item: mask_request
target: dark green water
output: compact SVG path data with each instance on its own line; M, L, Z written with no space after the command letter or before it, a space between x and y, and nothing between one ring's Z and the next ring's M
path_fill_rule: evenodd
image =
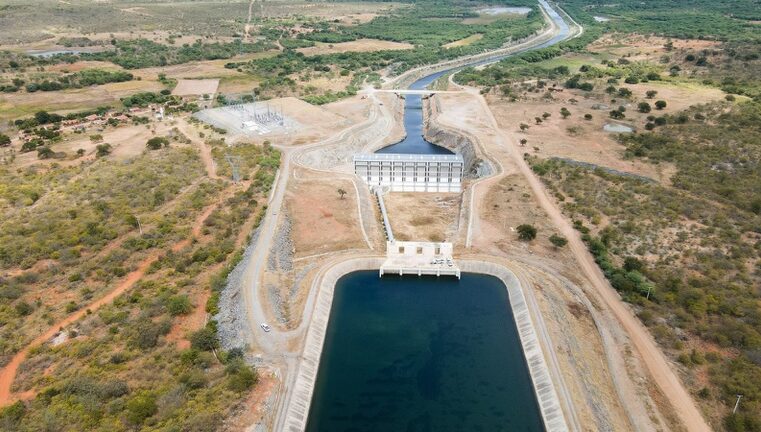
M436 432L453 431L540 431L544 430L504 284L495 277L477 274L463 274L461 281L454 278L379 276L376 271L362 271L343 276L337 284L307 428L309 432L370 431Z

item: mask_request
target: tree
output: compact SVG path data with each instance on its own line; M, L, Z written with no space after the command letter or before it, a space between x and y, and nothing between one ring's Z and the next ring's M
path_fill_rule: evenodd
M651 111L651 107L649 103L645 102L640 102L638 105L638 111L642 113L648 113Z
M161 148L162 146L167 147L168 147L169 143L168 139L164 137L154 137L150 139L146 142L146 147L151 150L157 150Z
M0 147L3 146L7 146L11 144L11 138L8 136L4 134L0 133Z
M562 236L555 234L554 234L550 236L549 241L556 247L554 248L559 248L565 246L568 242L566 238Z
M127 413L127 418L130 423L137 425L141 425L147 418L152 416L157 413L158 409L155 396L144 392L142 392L131 399L126 403Z
M545 111L542 115L542 118L545 119L549 118L551 115L550 113L546 112Z
M191 334L190 338L191 346L196 349L204 351L210 351L217 348L219 343L216 336L216 331L208 326Z
M543 120L539 117L535 117L535 121L537 125L541 124Z
M228 377L228 388L233 391L241 393L251 388L258 380L258 375L255 369L245 364L241 358L235 358L226 366L225 371Z
M592 120L593 116L590 114L588 113L584 115L584 119L587 120Z
M520 142L521 146L525 146L527 143L527 139L524 138L520 140Z
M340 199L344 199L344 197L347 193L344 189L340 188L337 191L340 197Z
M571 114L571 113L567 108L563 107L562 107L560 111L561 116L565 119L569 117Z
M648 90L646 93L646 97L649 99L653 99L656 96L658 92L654 90Z
M519 125L521 131L525 132L530 127L529 125L525 123L521 123L520 126Z
M111 153L112 146L107 143L103 143L105 144L100 144L96 146L96 157L98 158L106 156Z
M667 106L667 102L663 100L659 100L655 102L655 106L658 110L662 110L663 109Z
M519 239L525 241L530 241L536 238L537 233L537 229L533 225L527 224L521 224L516 229L519 235Z
M51 158L56 155L55 154L51 148L47 146L43 146L38 148L38 158L41 159L47 159Z

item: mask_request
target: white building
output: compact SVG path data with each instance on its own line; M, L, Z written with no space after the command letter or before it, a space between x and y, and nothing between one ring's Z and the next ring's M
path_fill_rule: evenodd
M392 154L375 154L354 155L354 164L355 174L364 180L370 187L375 186L389 187L391 191L410 192L460 192L464 167L464 161L461 155Z
M451 275L460 278L460 270L453 258L453 244L449 242L415 242L387 241L386 259L379 271L380 276L386 274L405 275L429 275L442 276Z

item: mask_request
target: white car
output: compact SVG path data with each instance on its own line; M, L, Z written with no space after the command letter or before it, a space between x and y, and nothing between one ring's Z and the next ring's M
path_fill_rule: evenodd
M269 332L271 331L271 327L267 324L265 323L261 323L260 325L264 332Z

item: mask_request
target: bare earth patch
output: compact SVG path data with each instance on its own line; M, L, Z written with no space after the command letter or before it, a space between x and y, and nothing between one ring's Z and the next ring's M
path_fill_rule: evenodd
M326 54L350 52L366 52L388 50L402 50L414 48L413 44L373 39L358 39L360 40L332 44L322 43L318 43L316 46L296 49L297 51L309 56Z
M470 45L471 44L483 38L483 34L478 33L456 41L448 43L442 46L444 48L452 48Z
M554 92L551 99L544 98L544 92L536 93L527 92L519 96L519 100L514 102L492 93L486 98L502 128L514 131L520 138L526 140L525 152L543 157L562 157L595 164L614 169L646 176L667 184L675 169L670 165L664 163L657 165L634 159L623 159L624 147L617 142L617 134L603 131L604 124L620 124L629 126L639 133L643 131L649 115L659 116L676 113L692 105L723 99L724 93L720 90L692 83L671 83L653 81L646 83L620 85L632 91L632 97L628 99L607 95L602 91L587 92L565 89L561 92ZM668 104L664 110L653 109L650 113L639 113L636 108L639 102L646 101L652 106L656 100L665 100ZM609 119L609 111L622 105L626 107L626 118L620 121ZM561 118L560 111L565 106L572 114L566 119ZM654 99L646 99L646 93L650 89L658 92ZM545 112L551 115L538 124L535 117L542 117ZM526 131L520 131L520 123L530 125ZM597 83L596 88L604 89L604 84ZM591 121L583 118L587 114L592 115Z
M198 95L212 95L216 93L219 85L219 79L202 79L188 80L184 79L178 81L177 85L172 92L173 95L181 96Z
M462 194L416 193L409 193L393 192L383 195L391 223L395 238L404 241L453 241L457 231Z
M365 247L359 223L356 193L351 181L335 178L333 174L315 173L300 169L296 169L294 179L289 182L286 198L287 213L293 222L292 233L296 257L300 257L345 249ZM340 188L347 192L342 200L337 191Z

